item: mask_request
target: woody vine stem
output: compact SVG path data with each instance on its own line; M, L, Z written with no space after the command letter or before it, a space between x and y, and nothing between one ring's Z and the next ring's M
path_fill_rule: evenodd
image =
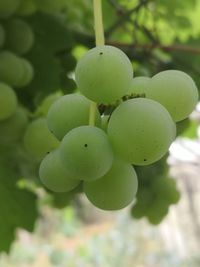
M94 19L95 37L96 42L96 46L100 46L104 45L105 42L104 37L104 33L102 15L102 5L101 0L93 0ZM97 105L95 102L91 101L89 119L89 125L90 125L94 126L95 124L96 109Z

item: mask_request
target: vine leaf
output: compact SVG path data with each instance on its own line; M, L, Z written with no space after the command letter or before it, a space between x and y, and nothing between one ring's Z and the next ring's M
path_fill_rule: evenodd
M18 177L16 173L9 164L4 162L0 162L0 208L1 212L0 219L0 251L8 252L12 243L15 238L15 233L17 228L21 228L25 229L29 231L33 231L35 221L38 215L37 213L36 196L35 194L29 191L22 189L17 188L16 184Z

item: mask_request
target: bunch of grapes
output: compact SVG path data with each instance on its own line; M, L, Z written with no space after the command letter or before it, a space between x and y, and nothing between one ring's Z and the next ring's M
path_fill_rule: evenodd
M149 220L151 224L159 224L162 220L167 214L169 210L170 205L178 202L180 198L180 194L176 187L176 180L169 176L169 167L166 161L168 154L166 154L163 158L155 163L149 165L143 166L137 166L136 169L139 181L139 189L137 195L137 200L133 205L131 210L131 214L134 218L139 219L145 217Z
M0 1L0 138L0 150L7 153L1 156L5 158L8 156L20 171L20 177L31 176L30 170L35 168L48 151L56 148L59 142L49 131L45 117L49 106L60 94L53 94L48 96L49 90L48 85L45 92L47 97L38 108L38 103L41 99L37 101L39 95L37 86L31 93L29 89L33 89L33 85L38 84L43 87L44 74L39 71L36 66L41 65L41 62L46 64L45 60L49 58L53 58L48 67L53 68L52 66L57 59L55 54L60 52L60 47L66 45L61 43L59 48L56 52L49 50L43 52L44 57L41 59L39 53L34 53L34 56L30 56L33 51L40 51L42 45L39 41L38 35L48 37L43 20L40 27L41 32L38 32L33 22L34 15L40 14L42 18L54 19L60 23L60 18L55 16L66 3L62 0L55 1L49 0L42 1L34 0L7 0L5 1ZM68 60L72 59L69 51L64 55L68 55ZM64 71L65 67L60 64L60 72ZM58 72L58 83L62 83L61 79ZM61 89L55 86L54 91ZM34 107L30 107L32 103L36 103ZM37 106L36 112L34 112L35 106ZM34 169L34 175L38 175ZM30 95L34 97L30 100ZM30 162L31 167L27 166ZM71 68L68 63L68 68Z
M7 1L0 1L0 127L1 143L5 145L17 141L21 136L27 124L28 120L27 112L22 106L18 98L18 92L32 81L34 74L34 70L32 64L26 59L26 55L30 50L34 44L34 32L29 24L21 18L17 18L16 14L20 9L21 0L9 0Z
M112 46L102 45L88 51L78 63L75 72L76 83L81 94L74 94L62 96L52 104L47 115L47 121L49 129L60 143L56 150L52 151L42 160L39 171L41 180L48 189L57 192L64 192L71 191L83 181L83 190L88 198L96 207L106 210L117 210L125 207L135 199L138 187L138 179L134 166L144 166L157 162L165 155L176 136L176 122L183 120L192 112L198 100L198 92L195 84L189 76L181 71L171 70L161 72L151 78L143 77L133 78L133 72L132 65L127 56L120 50ZM161 193L167 185L160 179L152 185L152 192L157 191L158 186ZM107 116L99 112L98 106L113 106L114 110ZM170 179L169 187L173 186Z

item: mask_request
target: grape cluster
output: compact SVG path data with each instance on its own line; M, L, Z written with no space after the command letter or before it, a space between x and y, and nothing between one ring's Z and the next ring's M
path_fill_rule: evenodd
M53 58L53 62L47 63L50 68L54 67L54 60L60 60L60 58L54 58L56 53L60 54L61 47L54 53L49 50L47 51L43 50L40 40L37 36L46 36L43 38L48 38L48 33L43 20L41 23L41 17L52 19L60 25L60 18L56 17L54 13L59 12L66 2L62 0L55 1L51 0L42 1L38 0L7 0L5 1L0 1L0 150L7 152L1 155L6 158L11 158L16 170L20 169L20 177L36 175L36 170L32 171L35 167L47 153L58 146L59 142L51 133L48 128L45 116L49 107L54 100L58 98L59 93L49 95L42 103L39 95L37 86L30 93L30 88L32 89L35 84L43 87L44 74L38 69L38 65L44 64L46 59ZM39 33L33 22L33 17L40 13L38 21L41 30ZM33 52L42 50L43 59L39 53L34 52L34 56L31 56ZM72 57L69 50L66 53L69 61ZM45 91L46 96L51 90L46 86ZM58 73L58 83L61 83L60 73ZM60 72L65 69L60 63ZM61 89L55 86L54 91ZM61 41L60 46L66 46ZM68 28L64 29L68 34ZM72 69L68 65L69 71ZM34 113L35 105L37 109ZM38 106L39 101L42 105ZM34 106L30 105L34 102ZM50 8L51 13L48 12ZM28 164L30 164L30 170Z
M34 70L32 64L26 59L26 55L30 50L34 44L34 33L30 25L22 18L17 17L16 15L20 8L22 1L18 0L10 0L6 1L0 1L0 129L1 143L3 144L17 141L21 137L28 121L27 111L22 106L18 98L18 94L20 90L29 84L32 80L34 76Z
M83 190L88 198L96 207L106 210L115 210L123 208L134 200L138 189L138 178L134 166L145 166L157 162L165 155L176 136L176 122L183 120L191 113L198 101L198 92L196 86L191 77L180 71L173 70L160 72L152 78L144 77L133 78L133 71L131 62L125 54L117 48L105 45L94 48L88 51L78 63L75 72L75 77L78 88L82 94L78 93L62 96L51 105L47 115L47 122L49 129L59 142L58 148L45 156L40 165L39 173L42 183L49 189L56 192L69 192L83 182ZM174 188L174 182L170 179L158 179L151 185L153 194L158 191L162 198L168 192L167 188ZM102 105L115 107L111 114L105 115L92 103L94 102L101 107ZM160 202L160 210L163 212L167 210L168 206ZM142 196L148 201L150 193L140 191ZM170 195L170 191L168 197L170 203L176 202ZM152 214L148 217L152 222L156 220ZM89 123L92 114L94 123Z
M167 214L171 204L176 204L180 198L180 194L176 187L176 180L169 176L168 171L169 167L166 162L167 155L160 160L153 164L141 167L136 167L137 172L139 180L139 189L137 195L137 199L133 206L131 210L131 214L134 218L139 219L146 216L150 223L155 224L159 224L162 220Z

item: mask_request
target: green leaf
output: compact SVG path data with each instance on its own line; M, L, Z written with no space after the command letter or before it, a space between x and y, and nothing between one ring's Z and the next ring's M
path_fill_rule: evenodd
M69 31L66 25L65 21L63 17L58 15L40 12L30 17L29 22L33 29L35 34L35 45L38 45L43 46L43 52L46 53L46 51L55 52L61 52L59 51L70 49L73 45L74 43L72 35Z
M0 251L4 251L8 252L10 248L11 244L15 237L15 232L17 228L23 228L29 231L33 231L35 221L37 217L36 195L31 192L17 188L16 184L17 180L17 176L16 171L11 169L9 164L5 162L0 162L0 208L1 212L0 223Z

